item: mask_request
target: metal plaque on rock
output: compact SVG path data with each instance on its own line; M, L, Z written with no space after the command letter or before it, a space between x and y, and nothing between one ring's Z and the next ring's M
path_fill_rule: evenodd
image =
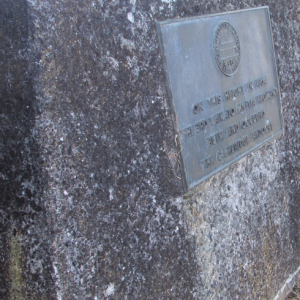
M170 96L175 119L179 143L179 153L182 163L186 189L189 189L226 167L283 132L283 122L281 112L280 94L273 45L268 7L257 8L198 17L157 22L158 34L163 55Z

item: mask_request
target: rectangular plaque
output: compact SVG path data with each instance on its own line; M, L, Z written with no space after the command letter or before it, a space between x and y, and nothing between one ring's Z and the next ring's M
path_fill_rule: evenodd
M257 8L198 17L157 22L158 34L163 55L169 91L176 122L175 126L178 133L179 148L183 169L186 189L190 189L219 171L233 163L253 150L261 146L283 132L283 122L281 112L280 94L273 45L268 7Z

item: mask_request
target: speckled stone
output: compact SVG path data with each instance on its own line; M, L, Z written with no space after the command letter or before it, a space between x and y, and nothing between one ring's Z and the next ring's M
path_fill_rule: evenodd
M103 299L273 299L286 280L300 266L299 216L300 212L299 191L300 109L299 105L300 15L300 1L263 1L127 0L84 0L0 0L0 63L2 71L0 77L0 200L0 299L86 299L90 300ZM184 193L176 148L172 117L156 29L155 21L249 8L269 4L285 125L284 135L247 156L188 193Z

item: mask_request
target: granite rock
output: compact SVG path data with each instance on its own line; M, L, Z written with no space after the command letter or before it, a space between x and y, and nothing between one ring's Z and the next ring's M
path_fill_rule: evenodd
M286 280L300 266L299 215L299 78L299 1L240 1L106 0L66 1L42 0L0 0L2 5L0 32L0 61L2 68L0 79L1 106L0 119L0 190L1 196L0 299L249 299L273 299ZM155 21L249 8L264 5L269 6L283 107L284 135L259 149L219 173L188 193L184 193L176 145L174 127L156 29Z

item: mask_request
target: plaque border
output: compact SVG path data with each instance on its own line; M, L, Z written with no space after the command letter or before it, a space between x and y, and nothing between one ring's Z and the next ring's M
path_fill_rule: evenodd
M164 71L166 80L167 91L169 96L169 102L172 113L172 119L175 138L175 142L178 154L180 158L180 169L181 171L183 184L185 192L188 192L197 187L199 184L204 182L224 169L236 163L241 159L251 153L258 150L269 143L273 140L281 135L284 135L284 123L282 107L281 94L278 74L278 70L275 56L273 35L269 7L267 6L259 6L259 7L237 10L226 12L203 15L176 19L170 19L162 21L155 20L157 30L160 52L163 62ZM185 170L183 157L181 153L182 149L179 126L177 122L177 115L173 98L172 88L170 79L164 46L161 29L165 26L170 24L202 19L225 15L239 13L249 11L254 11L256 10L267 10L267 20L269 27L272 52L272 58L274 70L276 76L278 92L278 102L280 114L279 119L281 125L281 129L277 133L258 144L253 148L240 154L233 160L218 167L208 174L195 181L191 184L188 183L188 179Z

